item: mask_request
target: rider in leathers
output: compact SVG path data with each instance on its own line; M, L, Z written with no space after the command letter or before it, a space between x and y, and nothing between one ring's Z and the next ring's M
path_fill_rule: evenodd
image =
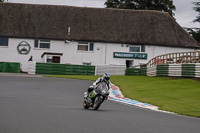
M107 73L106 73L102 76L104 77L99 77L93 84L93 86L90 86L88 89L88 93L90 94L95 88L96 90L97 85L102 82L105 82L107 86L108 91L109 90L111 86L110 77L111 76ZM91 97L89 94L89 98L91 102Z

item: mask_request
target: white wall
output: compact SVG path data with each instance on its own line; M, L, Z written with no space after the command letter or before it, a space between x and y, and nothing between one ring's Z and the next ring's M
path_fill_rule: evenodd
M34 40L32 39L22 39L10 38L9 41L8 47L0 47L0 62L4 61L7 62L20 62L22 65L22 71L23 71L27 72L28 68L28 60L32 54L33 58L33 60L39 62L43 62L41 55L45 52L51 52L62 53L66 51L67 47L67 45L63 42L65 41L51 41L51 45L52 44L50 49L38 49L34 48ZM31 49L28 55L19 54L17 50L17 48L18 44L22 41L26 41L31 47Z
M181 52L193 51L196 49L186 48L181 48L169 47L153 46L145 46L145 52L140 52L142 53L146 53L148 54L147 59L148 60L142 59L128 59L117 58L113 58L113 52L129 52L129 47L126 47L127 44L124 44L124 47L121 47L121 44L108 44L107 51L107 64L118 64L125 65L126 61L127 60L133 60L134 64L132 65L139 65L141 63L149 63L147 62L156 56L166 54L168 53Z
M132 65L139 65L139 63L146 63L151 59L156 56L164 54L176 52L181 52L192 51L195 49L177 48L164 47L156 46L145 46L145 50L147 51L143 52L148 54L148 58L147 60L129 59L113 58L113 52L129 52L129 48L128 46L127 48L125 43L123 48L121 44L107 43L94 43L94 51L79 51L77 50L78 42L71 42L65 43L64 39L60 41L58 40L51 40L51 44L50 49L38 49L34 48L34 39L24 39L10 38L9 41L9 46L7 47L0 47L0 62L4 61L7 62L20 62L22 65L22 70L27 72L28 68L28 60L31 55L33 56L33 60L39 62L43 62L43 60L41 56L44 52L63 53L63 56L61 56L61 63L66 64L64 63L73 64L78 64L80 65L84 63L82 62L87 62L92 64L93 65L107 65L112 64L121 65L125 65L127 59L128 60L134 60L134 64ZM17 48L18 44L22 41L26 41L31 47L30 53L27 55L23 55L18 53Z
M73 64L83 64L83 62L91 63L92 65L99 64L102 62L101 56L102 52L102 45L101 45L97 43L94 44L94 51L79 51L77 50L78 44L78 42L73 42L69 43L70 47L73 50L68 49L70 50L69 54L66 54L66 56L69 56L72 58L68 58L66 57L66 61L67 61ZM100 50L98 50L95 48L100 47Z

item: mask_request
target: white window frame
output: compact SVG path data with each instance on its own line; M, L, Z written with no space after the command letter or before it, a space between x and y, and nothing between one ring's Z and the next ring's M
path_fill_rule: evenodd
M43 41L43 39L35 39L35 42L37 40L38 42L37 46L38 45L36 48L35 43L34 41L34 48L37 49L50 49L51 45L51 41L49 39L48 41L44 39L46 41ZM49 48L41 48L41 43L49 43Z
M94 51L94 43L92 43L92 42L88 42L84 43L85 42L79 42L77 46L77 52L78 51L92 52ZM78 50L79 46L88 46L88 49L86 50L79 50L79 48ZM90 45L91 43L93 44L93 49L91 51L90 49Z

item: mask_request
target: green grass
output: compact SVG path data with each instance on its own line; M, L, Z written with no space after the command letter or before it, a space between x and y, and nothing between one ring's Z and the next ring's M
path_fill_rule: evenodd
M137 76L112 76L111 78L111 82L116 85L119 86L124 96L138 101L143 102L149 103L157 106L161 108L158 109L174 112L183 115L198 117L200 117L200 81L196 81L191 79L175 79L163 77L157 77ZM58 76L52 76L50 77L68 78L72 78L88 80L95 80L99 77L97 76L78 76L72 75L62 76L56 75Z

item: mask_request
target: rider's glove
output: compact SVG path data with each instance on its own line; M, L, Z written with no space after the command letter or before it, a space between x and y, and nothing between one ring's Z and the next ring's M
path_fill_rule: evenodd
M97 86L95 85L93 85L93 87L95 90Z

